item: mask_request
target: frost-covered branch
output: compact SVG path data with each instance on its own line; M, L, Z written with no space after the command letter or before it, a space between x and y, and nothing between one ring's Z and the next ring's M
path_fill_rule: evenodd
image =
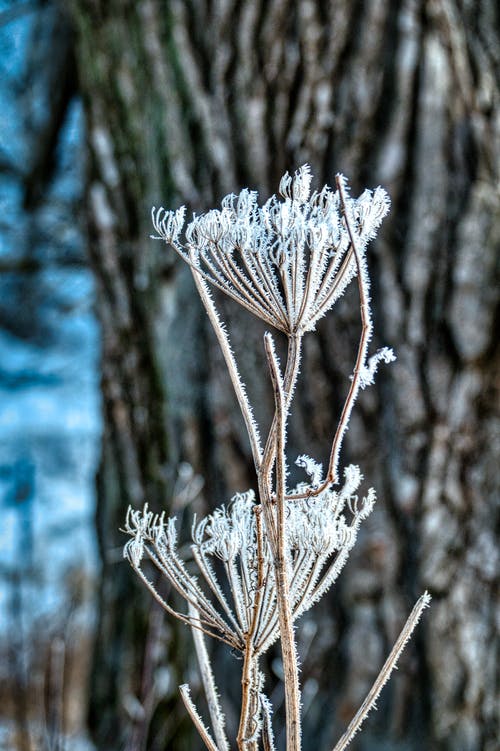
M413 632L425 608L429 606L431 598L426 591L416 603L401 632L391 652L363 703L351 722L346 732L335 746L333 751L344 751L360 728L372 708L376 708L376 701L382 689L389 679L393 670L396 668L398 660Z

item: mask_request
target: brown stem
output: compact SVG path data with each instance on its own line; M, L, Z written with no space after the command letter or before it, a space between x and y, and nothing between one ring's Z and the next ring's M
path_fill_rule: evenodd
M284 394L284 419L286 422L286 415L288 411L299 372L302 344L302 334L297 334L289 337L288 342L288 347L287 360L282 387ZM271 483L271 474L276 454L276 441L277 415L275 412L265 447L261 467L261 480L266 484L269 494Z
M237 743L239 751L247 751L248 745L247 738L251 704L251 697L253 685L253 677L256 673L253 669L255 657L252 643L248 640L244 654L244 661L241 680L242 692L240 719L237 738Z
M255 651L254 639L258 626L264 588L264 562L262 522L260 505L254 508L256 527L257 553L257 586L250 626L245 636L245 649L241 683L242 687L242 696L240 718L237 741L239 751L252 751L256 744L249 742L250 730L250 720L257 710L254 706L253 697L256 692L256 683L258 679L258 673L257 664L258 656Z
M286 500L298 500L316 496L322 492L329 486L338 482L338 462L343 439L347 428L350 416L361 386L361 374L366 362L367 352L372 330L369 305L369 293L368 278L365 272L363 255L357 244L357 239L348 214L343 178L339 175L336 179L342 209L353 252L355 257L360 298L360 310L362 327L358 351L350 387L346 398L332 444L327 475L323 483L318 487L303 493L286 496Z
M287 751L300 751L301 739L300 706L300 696L297 657L293 628L293 619L291 609L287 561L285 495L285 446L286 398L271 335L266 333L265 340L266 353L269 365L275 398L276 441L275 445L276 467L276 543L273 552L276 580L276 591L279 617L285 693ZM270 499L266 497L264 509L265 515L272 514Z

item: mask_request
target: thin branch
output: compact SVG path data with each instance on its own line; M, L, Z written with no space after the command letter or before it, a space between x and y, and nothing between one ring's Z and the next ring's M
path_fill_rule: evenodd
M316 572L321 574L321 580L313 582L313 590L309 589L305 592L300 605L295 608L294 618L298 618L315 604L322 596L326 592L330 589L340 574L348 559L351 547L344 546L335 557L323 573L320 571Z
M192 545L191 549L193 557L209 587L217 599L230 621L233 628L243 643L243 633L239 624L232 612L221 588L214 571L206 555L198 545Z
M284 408L283 421L286 422L288 413L299 372L302 347L302 334L297 334L288 338L288 343L287 362L283 379L282 389L284 396ZM260 481L269 489L271 474L276 454L276 443L277 415L275 413L267 439L262 461Z
M240 650L241 646L230 631L228 634L221 633L221 634L210 631L203 624L205 622L198 618L197 622L193 622L191 618L171 608L158 592L151 581L148 579L140 568L134 566L133 568L154 597L166 612L173 616L184 623L194 628L198 628L204 633L227 644L231 647Z
M344 435L346 431L352 410L361 386L361 374L365 365L368 345L372 332L372 325L369 304L369 279L366 270L366 261L364 255L358 247L357 240L347 207L343 177L338 175L336 180L345 221L349 235L356 262L359 291L362 328L359 347L350 388L346 399L335 435L331 452L327 477L328 483L336 483L338 479L338 461Z
M329 486L338 482L338 464L341 447L353 407L355 403L362 384L362 376L365 367L368 347L372 332L372 324L369 303L369 280L366 268L366 260L358 245L357 238L348 212L343 176L337 175L336 180L344 217L356 263L360 302L361 321L362 325L359 346L350 387L346 398L332 444L327 475L323 483L319 486L306 492L287 496L287 500L298 500L319 495Z
M245 605L242 582L233 557L232 559L224 562L224 566L233 600L236 614L244 633L248 630L248 614Z
M262 459L262 452L258 430L246 392L245 387L239 375L235 359L230 345L228 336L224 329L205 281L201 277L200 273L192 266L193 277L198 291L220 345L233 386L245 423L250 443L255 466L258 472Z
M217 610L198 585L197 581L186 572L184 568L183 563L177 556L172 555L171 558L161 556L158 547L156 548L157 556L149 546L146 546L146 550L149 557L152 562L158 569L170 582L173 588L189 603L193 604L199 613L203 615L207 622L224 633L231 634L231 628Z
M225 723L225 719L220 705L219 698L210 661L207 650L203 633L199 628L192 627L192 633L199 666L208 706L210 716L216 741L219 751L229 751L230 747L224 729ZM189 614L193 619L198 616L196 610L191 603L189 606Z
M246 642L245 649L244 663L241 682L242 686L242 694L240 718L237 740L238 748L242 751L248 746L248 728L250 716L251 694L255 688L254 681L257 674L257 656L254 642L254 638L258 628L261 606L264 589L264 568L263 535L261 514L262 508L258 505L254 510L256 525L257 557L257 587L250 626L245 638Z
M261 609L265 585L264 568L265 564L264 553L264 540L261 515L262 513L262 506L255 506L254 512L256 523L257 559L257 571L256 594L254 602L253 615L249 635L253 643L257 633L260 619Z
M162 239L168 243L189 266L193 274L197 274L206 282L212 284L225 294L240 304L257 317L261 318L271 325L287 334L287 328L281 317L277 318L273 312L272 317L255 304L251 296L247 295L245 296L232 287L229 279L222 277L213 264L207 257L206 253L200 255L201 259L210 272L204 270L199 262L195 262L186 250L177 242L171 240L160 234L160 237L151 236L152 239ZM157 225L156 230L160 231Z
M179 687L180 694L186 708L199 734L209 751L219 751L209 732L205 726L191 698L188 684L184 684Z
M191 263L192 268L205 279L238 302L250 312L257 317L265 321L275 327L277 320L273 315L269 314L259 301L242 288L238 281L229 276L227 268L223 268L224 264L219 261L212 255L213 260L210 260L205 252L199 255L210 272L206 272L198 265Z
M349 725L347 730L332 751L344 751L360 728L371 709L376 706L376 701L384 685L389 679L392 672L395 668L399 658L414 629L419 621L424 609L429 606L431 598L429 594L425 592L416 603L401 632L391 652L378 676L360 708Z
M276 576L276 592L279 614L281 645L283 662L285 694L287 751L300 751L301 743L300 704L300 696L296 647L294 637L290 598L287 553L285 501L286 488L285 443L286 398L271 335L268 332L265 336L265 348L273 386L275 399L276 435L276 485L277 531L276 549L273 551ZM271 511L266 498L264 511Z
M260 697L263 715L263 719L262 738L264 751L276 751L274 736L272 725L272 717L271 719L272 709L271 704L268 698L261 692Z

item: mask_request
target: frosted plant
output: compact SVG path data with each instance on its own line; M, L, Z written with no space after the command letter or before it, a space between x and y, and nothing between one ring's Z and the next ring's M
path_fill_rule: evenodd
M356 262L347 228L343 222L340 195L327 187L310 195L311 176L309 166L305 165L299 169L293 178L286 174L279 183L282 200L273 195L262 207L258 206L256 192L245 189L238 195L230 194L223 199L222 208L194 218L186 228L184 245L179 239L185 216L184 206L175 213L153 208L152 217L158 239L166 240L197 271L200 277L217 287L271 325L287 334L293 335L313 330L317 321L332 307L356 272ZM389 207L388 195L378 187L375 192L365 191L357 201L352 203L352 225L360 252L364 252L368 240L374 236Z
M244 654L247 644L245 635L249 633L254 618L251 640L255 656L262 655L279 636L273 556L269 541L263 533L259 506L252 491L233 497L230 507L222 506L201 521L193 523L191 553L197 576L190 574L178 553L175 519L166 519L149 511L147 506L142 510L128 510L125 529L133 538L125 545L125 554L153 594L168 611L173 609L163 600L141 568L142 557L148 557L171 584L195 608L196 616L175 615L194 624ZM312 503L304 499L290 506L287 521L287 552L290 569L290 592L292 615L294 619L310 608L329 588L340 572L354 543L360 523L372 510L375 498L372 488L360 504L355 493L362 479L357 467L351 465L346 470L344 487L339 491L327 489ZM226 581L224 587L216 573L217 563ZM315 473L319 466L307 458ZM228 589L231 594L231 603L224 596ZM259 574L263 583L258 585Z
M221 506L206 518L193 522L190 555L181 557L177 545L176 520L149 511L128 509L125 530L130 536L124 552L132 566L166 611L192 627L214 735L203 722L191 698L188 686L180 686L182 699L208 749L218 751L230 749L203 633L224 642L243 657L241 710L237 741L239 751L274 750L271 705L264 692L264 677L259 668L259 659L278 638L281 644L284 673L287 751L301 750L299 677L293 623L331 588L347 560L361 524L375 504L375 492L371 487L360 501L357 493L363 478L357 465L346 466L341 485L338 465L343 438L359 391L373 382L379 363L395 360L392 350L386 347L368 356L372 330L366 248L389 209L389 199L382 187L350 199L342 175L336 177L336 191L327 186L311 194L311 171L307 165L281 179L279 193L259 207L257 193L246 189L223 199L221 208L196 217L185 227L185 207L172 211L153 209L154 238L166 241L190 265L196 286L219 341L246 425L256 470L258 494L250 491L236 495L228 506ZM308 478L294 488L287 488L286 425L299 371L303 338L331 308L353 278L357 279L360 299L361 333L357 354L340 420L334 432L327 470L305 454L295 461ZM263 338L276 407L267 437L263 444L229 339L210 290L214 286L286 336L288 343L286 366L281 370L270 332ZM345 749L369 713L430 598L425 592L416 604L376 681L334 751ZM159 593L142 565L148 559L187 602L187 612L176 610Z

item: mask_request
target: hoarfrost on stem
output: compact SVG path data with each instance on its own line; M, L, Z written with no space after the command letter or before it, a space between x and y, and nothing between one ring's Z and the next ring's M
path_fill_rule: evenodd
M223 198L221 208L196 217L185 227L185 206L173 211L153 208L154 238L166 241L189 264L199 293L217 337L247 429L257 476L258 497L252 490L235 495L228 506L221 506L203 519L193 521L190 554L181 556L177 546L176 519L129 507L124 531L130 536L123 553L147 587L168 613L192 627L209 706L216 744L193 703L187 686L181 686L182 700L209 751L225 751L229 746L203 633L224 642L243 657L241 708L237 740L239 751L257 751L260 739L267 749L274 748L271 705L263 690L265 678L259 669L259 659L278 638L281 642L284 674L287 751L301 751L299 672L293 623L331 588L348 559L362 521L372 512L376 493L371 487L364 497L357 494L363 480L359 466L347 465L340 483L339 461L343 439L358 392L373 383L380 362L391 363L395 358L391 348L383 347L369 357L368 350L373 331L366 249L389 209L389 197L381 187L351 199L344 178L337 174L335 191L328 186L311 193L312 174L307 164L280 179L279 192L260 207L257 192L246 189ZM360 342L340 418L334 432L327 469L304 453L295 460L309 479L287 489L286 426L300 367L302 339L331 308L354 277L358 283L361 325ZM286 336L288 343L286 362L282 371L270 332L264 335L264 348L276 405L265 443L261 443L261 436L226 330L209 287L214 286ZM334 751L342 751L358 731L395 666L399 656L429 600L427 592L417 602L377 679ZM148 559L187 603L187 612L179 612L159 594L144 564Z
M203 631L205 625L215 629L213 636L228 641L238 650L245 651L244 633L248 632L250 616L254 611L258 594L262 600L258 615L258 624L252 636L255 654L263 654L279 636L272 548L265 534L261 551L264 583L263 593L258 591L257 583L259 550L255 510L259 506L252 491L235 495L229 506L220 506L211 514L199 521L194 521L192 531L191 562L198 573L189 573L187 562L182 560L177 549L176 520L152 513L145 505L144 511L129 508L124 531L132 537L124 549L124 555L136 571L142 570L144 558L149 559L195 609L201 618L198 627ZM354 544L361 521L368 516L374 506L375 494L372 488L360 504L355 492L363 478L354 466L345 471L346 483L339 491L331 489L324 491L314 501L302 500L289 505L287 522L288 558L293 618L297 618L319 600L337 576ZM231 594L231 603L223 594L228 588ZM153 590L154 584L148 578L148 587ZM222 573L225 583L219 579Z

